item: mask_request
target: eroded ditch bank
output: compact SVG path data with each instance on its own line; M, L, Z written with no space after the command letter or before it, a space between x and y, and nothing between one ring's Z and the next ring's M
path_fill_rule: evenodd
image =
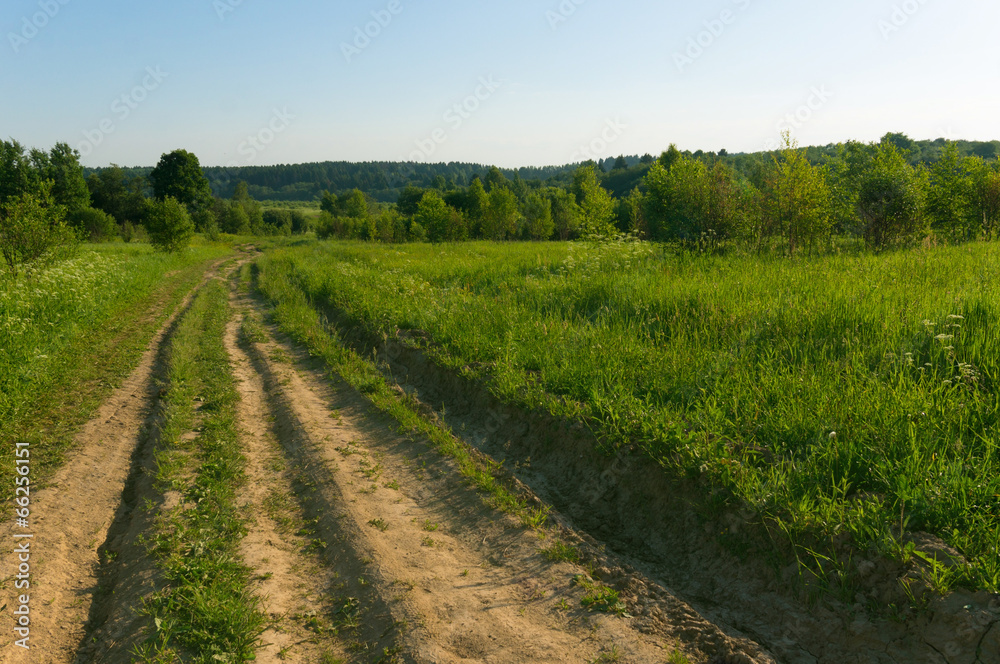
M648 597L675 592L708 618L763 645L784 662L946 662L950 664L1000 664L1000 596L959 591L933 599L913 615L893 621L885 612L871 611L870 606L885 606L908 599L896 579L901 567L886 560L855 559L858 573L871 580L850 605L823 594L813 603L800 588L797 565L788 565L776 575L774 566L756 557L738 558L740 542L751 542L765 531L754 524L755 515L733 510L708 517L701 486L668 477L660 466L633 451L623 450L613 459L599 451L598 439L580 423L556 418L545 412L528 412L501 402L481 383L435 363L419 345L430 343L423 334L403 331L387 339L367 331L364 321L352 320L339 310L324 310L341 338L357 352L370 357L374 351L388 378L433 409L466 442L505 465L515 477L558 511L552 517L581 532L594 555L605 549L613 553L600 570L607 583L618 586L637 616L645 614Z

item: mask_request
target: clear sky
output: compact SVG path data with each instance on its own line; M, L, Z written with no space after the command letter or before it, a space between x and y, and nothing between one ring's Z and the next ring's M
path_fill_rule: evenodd
M239 0L4 0L0 16L0 136L45 149L62 140L82 151L84 165L154 165L162 153L181 147L196 152L204 165L293 163L332 160L469 161L503 166L548 165L626 154L660 153L672 141L684 149L755 151L773 145L784 127L803 145L878 138L888 131L902 131L914 138L1000 139L1000 50L996 36L1000 7L996 0L715 0L704 2L637 0L369 0L350 2Z

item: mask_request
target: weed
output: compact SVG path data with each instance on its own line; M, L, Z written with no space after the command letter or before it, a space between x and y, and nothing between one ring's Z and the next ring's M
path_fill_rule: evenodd
M567 562L577 564L581 561L579 552L576 548L561 541L556 541L550 546L539 550L545 558L553 562Z
M369 521L368 524L369 525L383 532L384 532L388 529L389 525L387 522L380 518L376 518Z

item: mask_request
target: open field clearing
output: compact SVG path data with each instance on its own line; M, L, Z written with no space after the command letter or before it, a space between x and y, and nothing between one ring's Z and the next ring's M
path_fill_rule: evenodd
M876 256L831 256L797 262L659 256L645 244L613 247L512 245L410 247L387 251L354 244L330 244L271 252L258 262L262 291L291 309L311 302L351 344L369 355L373 347L402 386L436 407L456 431L466 425L483 450L514 467L515 474L609 546L655 563L651 571L710 607L707 613L760 635L770 647L792 637L823 661L836 661L832 653L886 652L904 662L924 648L972 655L995 652L998 494L994 430L997 337L993 326L995 246L985 245ZM584 422L603 449L603 466L583 470L557 449L554 422ZM760 607L760 593L774 584L840 609L803 618L773 596L773 607ZM672 502L688 523L660 512L658 501ZM712 550L739 561L733 570L714 564ZM741 566L756 569L764 587L751 583ZM286 314L298 326L307 313ZM709 537L685 535L693 527Z
M894 510L899 485L852 488L861 471L850 457L877 444L860 405L878 394L890 413L893 393L920 400L930 423L966 440L968 477L996 462L985 414L992 391L989 334L965 340L992 296L987 283L969 278L976 256L963 248L916 255L925 273L947 264L952 281L911 274L928 292L905 307L921 319L893 352L923 361L975 365L974 380L943 387L899 369L890 388L875 370L891 360L856 350L907 324L874 326L880 311L915 295L890 256L744 265L741 297L722 300L731 274L712 260L655 255L646 245L437 247L386 252L355 244L287 244L230 256L189 253L170 290L142 320L152 332L127 379L95 359L94 377L77 388L79 403L99 402L60 428L61 454L47 462L46 485L32 487L30 527L4 526L4 604L19 607L13 535L30 531L31 652L3 641L0 662L441 662L700 662L931 662L996 664L1000 658L1000 604L983 576L991 558L971 556L967 544L903 511L903 530L876 510ZM863 270L888 291L869 301L846 289L865 312L839 343L817 344L823 302L833 302L840 270ZM811 401L794 408L780 393L791 385L812 399L821 394L819 357L844 357L820 435L805 436ZM756 430L741 419L750 407L734 399L765 396L796 426L781 430L768 408L755 409ZM825 269L831 290L797 288L796 271ZM914 425L913 449L930 448L929 466L946 448ZM674 344L700 365L684 374L698 389L656 367L684 368ZM931 338L924 316L949 321L952 339ZM958 395L980 419L941 416ZM758 312L767 290L762 272L776 290L782 309ZM716 325L730 334L712 346L696 325ZM853 472L832 489L814 478L837 469ZM846 445L841 465L823 464L835 442ZM968 524L997 518L989 509L968 510ZM625 296L642 307L616 319ZM8 608L2 617L10 636L18 618ZM808 342L787 338L794 329L812 330ZM925 495L924 519L942 506ZM648 290L628 293L626 274ZM737 445L736 431L758 432ZM848 315L844 302L826 316Z

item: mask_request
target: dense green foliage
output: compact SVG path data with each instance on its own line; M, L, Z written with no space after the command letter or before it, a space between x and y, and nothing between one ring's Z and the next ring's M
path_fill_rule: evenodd
M319 309L333 308L376 334L394 334L397 328L425 330L433 341L430 351L441 363L480 377L502 400L589 422L608 446L636 445L672 474L702 479L706 491L754 513L793 543L807 565L814 551L831 553L846 532L855 548L897 557L906 555L901 531L929 531L966 555L971 565L952 569L945 581L996 591L1000 586L1000 463L997 434L1000 335L997 329L1000 246L986 243L876 255L829 254L793 262L774 257L672 254L645 243L506 245L475 243L442 249L408 246L388 251L357 244L335 243L272 251L259 262L262 275L286 283Z
M150 202L146 217L146 227L149 233L151 242L158 250L169 252L178 252L189 244L195 232L194 224L184 205L169 195L166 199Z

